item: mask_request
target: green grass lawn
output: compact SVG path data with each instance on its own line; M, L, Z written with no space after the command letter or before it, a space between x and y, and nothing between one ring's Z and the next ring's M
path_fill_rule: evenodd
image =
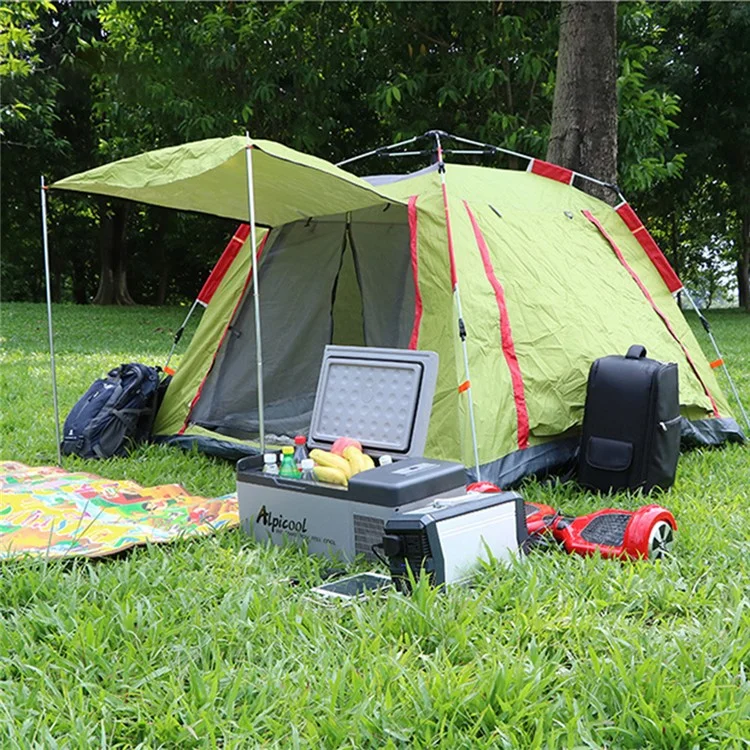
M0 747L163 747L534 748L538 747L685 748L750 747L750 448L733 446L723 450L697 450L681 458L676 486L661 501L673 510L680 526L673 557L663 562L628 564L544 552L487 572L474 587L435 592L422 583L410 599L396 594L326 609L306 599L306 588L321 581L327 563L293 550L258 546L235 530L208 539L147 548L108 561L22 561L0 565ZM100 309L57 306L54 311L61 415L65 414L93 380L122 361L162 362L184 309ZM1 305L0 458L34 464L55 463L54 431L44 306L28 304ZM66 459L65 466L148 485L178 482L194 493L217 495L234 489L232 465L167 447L147 446L127 458L100 462ZM750 404L750 316L719 311L710 317L746 403ZM524 495L578 513L607 505L606 500L561 487L527 484ZM632 509L643 501L626 497L616 502Z

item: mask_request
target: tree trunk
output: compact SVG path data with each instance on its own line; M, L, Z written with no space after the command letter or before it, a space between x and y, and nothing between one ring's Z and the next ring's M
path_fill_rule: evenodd
M99 287L93 303L101 305L131 305L135 304L127 289L127 258L126 227L129 210L129 204L117 200L110 209L103 200L100 204L100 249L101 269Z
M746 212L742 217L740 253L737 264L737 274L739 298L739 307L744 309L750 313L750 213Z
M86 285L86 270L78 263L73 263L71 269L72 285L73 299L76 304L88 304L88 291Z
M615 183L617 172L617 90L616 2L609 0L598 2L581 2L574 0L562 0L557 69L550 138L546 157L549 161L606 182ZM581 187L592 194L610 202L615 200L614 193L584 180Z
M58 303L62 301L62 272L57 268L53 268L51 272L51 297L52 301Z

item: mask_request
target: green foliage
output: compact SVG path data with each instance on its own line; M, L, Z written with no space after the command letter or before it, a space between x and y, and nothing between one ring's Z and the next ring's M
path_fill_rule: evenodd
M90 61L79 50L79 38L98 29L94 3L81 2L60 8L46 3L32 3L36 17L33 54L28 57L30 65L25 75L7 77L2 86L4 101L24 101L23 117L11 116L4 121L1 216L3 256L0 272L4 299L42 299L43 287L42 255L40 251L39 177L56 178L76 170L88 157L91 148L90 109ZM66 284L71 297L81 301L73 290L85 285L95 259L94 211L88 201L73 198L64 204L50 200L49 217L52 233L52 271L57 292ZM21 3L3 5L3 10L25 6Z
M727 208L729 197L726 185L707 179L695 185L687 192L684 188L684 180L678 181L672 191L663 195L663 201L647 219L649 230L667 255L673 267L699 303L708 308L716 301L722 304L735 303L737 287L733 264L736 253L735 228L738 221L735 212Z
M110 136L114 132L135 133L153 146L249 129L255 137L271 137L335 160L380 142L415 135L435 125L514 146L529 141L538 151L543 142L551 90L556 39L556 8L549 6L515 5L504 8L485 2L460 6L382 2L358 5L347 3L303 4L108 4L99 13L106 36L100 45L107 63L98 79L97 113L109 115L108 156L117 155Z
M653 67L652 75L656 82L680 96L681 111L677 119L678 128L672 137L676 149L686 154L683 180L673 185L672 196L661 196L658 202L651 200L652 210L664 215L669 211L683 214L693 200L692 194L709 184L714 195L714 212L723 215L726 226L717 242L708 245L714 271L725 259L728 252L738 270L744 255L750 263L750 54L747 41L750 36L750 5L743 3L666 3L655 6L659 22L665 29L659 64ZM740 297L750 309L750 281L741 278Z
M8 60L3 83L4 128L2 228L5 252L1 272L5 299L42 299L42 274L38 220L38 175L44 173L50 180L135 153L190 140L248 131L335 161L436 127L540 157L545 155L554 90L559 7L553 3L257 2L60 2L7 3L1 7L0 50ZM747 130L746 26L747 9L736 4L620 3L619 8L619 167L621 188L647 213L666 218L679 209L662 199L709 176L731 190L735 223L719 244L740 251L741 177L750 173L745 153L737 150ZM159 209L146 208L130 212L127 229L131 294L139 303L187 299L195 293L233 228L206 217L164 217ZM104 204L57 195L51 202L54 298L79 301L91 299L97 286L99 228ZM361 173L424 167L426 155L389 162L371 160L351 167ZM480 157L473 160L493 166L524 167L518 159ZM698 62L706 72L706 83L692 91L692 70ZM726 51L722 48L724 29L732 29ZM733 102L724 118L721 101ZM694 253L686 254L685 267L692 265Z
M0 112L3 120L11 119L25 119L26 113L31 107L28 103L12 92L8 94L6 86L31 74L42 62L36 43L41 30L41 19L44 15L56 12L51 0L43 0L39 2L17 2L0 5L0 77L4 79L3 101L0 105Z
M677 127L675 119L680 110L679 97L655 86L649 79L648 70L661 62L659 48L665 30L656 19L654 6L643 3L621 3L619 17L620 25L618 94L619 166L620 185L626 195L645 192L681 174L685 158L685 153L670 153L671 131Z
M233 747L412 748L743 747L750 732L748 567L747 530L750 520L750 450L737 446L682 455L675 487L659 501L671 508L680 524L673 558L654 564L629 564L541 552L510 566L489 566L474 587L435 592L422 580L410 599L394 593L352 604L324 607L308 600L308 589L323 579L330 563L295 550L256 545L236 529L209 539L142 548L111 560L52 562L30 560L4 564L0 570L0 731L4 747ZM120 361L161 361L184 309L106 309L54 306L62 411L66 411L92 380ZM44 309L42 305L3 304L0 431L4 459L51 463L54 453ZM66 460L66 467L149 485L177 481L191 491L218 496L234 485L233 467L196 454L150 445L127 458L103 462ZM740 313L713 314L712 323L746 402L750 402L750 345ZM524 497L580 514L614 502L560 485L526 484ZM641 497L618 496L616 504L633 509L644 502Z

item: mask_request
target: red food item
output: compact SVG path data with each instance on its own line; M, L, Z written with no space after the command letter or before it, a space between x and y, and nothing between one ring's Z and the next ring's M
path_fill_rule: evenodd
M482 481L472 483L467 486L467 492L486 493L496 493L501 491L501 488L490 482Z
M332 444L331 452L338 455L343 456L343 452L347 447L352 446L356 447L358 450L362 451L362 445L358 440L348 437L340 437Z

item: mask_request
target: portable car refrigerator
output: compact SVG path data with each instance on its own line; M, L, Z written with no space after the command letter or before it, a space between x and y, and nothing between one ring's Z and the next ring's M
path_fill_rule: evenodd
M329 450L336 439L344 435L360 440L363 450L374 458L387 453L394 461L351 477L348 488L266 475L262 471L263 456L243 458L237 465L238 500L242 528L259 540L306 543L309 551L350 560L360 553L372 558L372 546L382 541L385 520L395 514L430 504L436 498L464 494L466 475L462 464L421 457L425 444L437 374L438 356L433 352L364 347L326 346L318 382L307 447Z

